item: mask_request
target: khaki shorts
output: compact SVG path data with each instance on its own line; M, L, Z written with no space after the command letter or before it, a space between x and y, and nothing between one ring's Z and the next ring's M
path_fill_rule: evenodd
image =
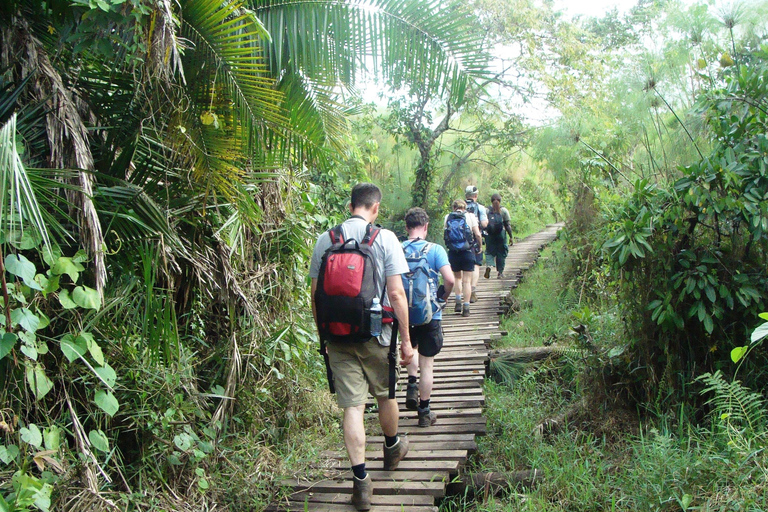
M390 347L381 346L375 338L365 343L347 343L331 342L327 345L329 358L338 404L342 408L352 407L363 405L367 402L368 393L377 398L387 398L389 391L389 362L388 355ZM399 375L399 364L395 368Z

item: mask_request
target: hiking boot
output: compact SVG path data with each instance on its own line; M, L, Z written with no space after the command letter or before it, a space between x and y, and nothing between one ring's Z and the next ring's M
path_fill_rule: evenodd
M436 422L436 414L428 408L424 410L420 409L418 411L418 427L428 427L434 425Z
M417 410L418 406L419 392L417 383L407 383L406 395L405 406L407 410Z
M353 476L353 490L351 504L359 511L366 511L370 510L373 491L372 480L370 474L367 474L364 480L360 480Z
M384 454L383 469L385 471L393 471L398 467L399 463L406 455L408 451L408 439L405 437L399 437L397 443L391 447L387 447L385 443L383 450Z
M474 290L471 292L470 301L468 302L472 303L475 303L477 300L477 296L475 291Z
M462 313L461 317L469 317L470 315L470 305L468 304L464 304L463 306Z
M485 279L489 279L491 272L491 268L489 265L485 270L484 277Z
M461 313L462 311L462 306L461 302L456 302L454 311L458 313Z
M497 279L504 279L505 277L504 273L503 272L499 272L497 275Z

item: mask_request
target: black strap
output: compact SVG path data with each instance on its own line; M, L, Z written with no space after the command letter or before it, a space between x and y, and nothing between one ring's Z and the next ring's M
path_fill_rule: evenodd
M389 399L395 399L395 391L397 380L397 375L396 371L397 367L397 339L399 324L397 318L395 318L392 324L392 333L390 341L390 348L388 357L389 359Z
M329 388L330 393L333 394L335 393L335 388L333 380L333 375L330 364L329 356L327 352L327 347L321 335L320 340L320 346L319 353L323 356L326 368L326 372Z

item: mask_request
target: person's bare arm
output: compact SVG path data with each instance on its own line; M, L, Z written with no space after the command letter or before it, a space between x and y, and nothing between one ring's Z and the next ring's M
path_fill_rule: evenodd
M454 287L455 283L455 279L453 271L451 269L450 265L445 265L439 269L439 271L443 278L443 284L445 289L445 293L444 297L440 297L441 299L446 301L449 299Z
M400 345L401 365L405 366L409 364L413 356L413 350L410 340L408 310L407 298L402 283L401 275L397 274L387 277L387 294L391 305L398 320L400 339L401 337Z
M315 325L317 325L317 316L315 300L315 295L317 287L318 279L313 277L311 280L311 307L313 318L315 322Z

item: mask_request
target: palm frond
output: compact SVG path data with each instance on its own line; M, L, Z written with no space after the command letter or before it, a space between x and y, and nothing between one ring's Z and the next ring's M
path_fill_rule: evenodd
M380 74L397 86L404 83L421 84L428 90L438 93L448 91L454 99L461 100L470 80L485 76L487 58L479 32L467 29L472 25L469 11L457 10L438 0L356 0L345 2L330 0L252 0L252 7L272 36L273 44L267 47L270 65L275 73L294 67L320 83L352 85L360 72L372 64Z
M25 230L32 231L33 236L39 236L47 247L51 245L46 223L41 212L36 195L16 147L16 114L12 114L9 120L0 129L0 229L9 237L23 234Z
M263 45L267 43L269 35L253 13L241 7L237 2L227 3L214 0L192 0L182 3L182 34L195 45L194 50L187 52L185 67L195 90L197 104L205 108L217 101L217 91L222 91L234 104L234 112L239 116L247 134L253 134L264 122L284 124L279 109L281 94L274 89L275 82L263 57Z

